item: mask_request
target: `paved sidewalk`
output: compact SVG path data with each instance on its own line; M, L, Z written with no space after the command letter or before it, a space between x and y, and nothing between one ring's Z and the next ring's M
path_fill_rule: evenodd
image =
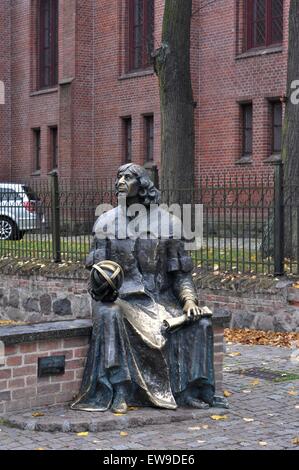
M287 381L272 382L270 377L255 377L232 372L247 369L255 367L265 368L274 371L282 371L285 375L291 372L299 374L299 363L296 359L296 352L291 359L292 350L265 346L254 346L232 345L227 347L224 375L224 388L231 393L229 400L231 409L227 411L211 409L207 412L196 412L193 419L181 422L128 428L124 425L123 429L91 433L79 437L76 433L58 432L39 432L12 428L0 424L0 449L97 449L110 450L143 449L147 450L158 449L176 450L181 449L290 449L299 450L299 444L292 443L297 437L299 443L299 380L291 380L291 376L283 376ZM226 419L214 420L210 417L225 413Z

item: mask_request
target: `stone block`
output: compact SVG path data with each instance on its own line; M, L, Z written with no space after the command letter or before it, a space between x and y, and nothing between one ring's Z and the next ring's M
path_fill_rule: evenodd
M231 327L236 329L241 328L252 328L254 323L255 317L256 316L252 313L248 312L244 310L243 312L237 312L232 314Z
M24 299L23 304L25 311L30 312L40 312L40 307L39 302L37 298L33 298L29 297L30 298Z
M70 301L68 298L63 298L56 300L53 304L53 308L54 314L61 316L71 316L72 314L71 302Z
M19 306L19 291L16 289L11 289L9 294L8 305L12 306L10 307L18 308Z
M52 311L52 300L50 295L48 294L42 294L40 298L40 310L43 315L50 315Z

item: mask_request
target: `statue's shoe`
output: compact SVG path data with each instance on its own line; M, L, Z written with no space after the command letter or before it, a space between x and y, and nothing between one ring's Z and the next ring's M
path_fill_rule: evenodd
M113 413L126 414L128 411L128 406L124 398L122 397L119 398L119 399L116 397L113 402L112 407L111 405L111 410Z
M229 404L226 398L219 396L214 396L213 401L212 407L220 408L229 409Z
M209 404L208 404L203 401L202 400L191 397L189 397L186 399L186 403L188 407L189 406L193 408L202 409L208 409L210 408Z

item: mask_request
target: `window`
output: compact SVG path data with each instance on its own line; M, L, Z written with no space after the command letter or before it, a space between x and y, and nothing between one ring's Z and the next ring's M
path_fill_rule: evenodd
M58 0L40 0L39 29L39 88L48 88L57 85L58 81Z
M246 16L247 14L247 49L262 47L266 47L272 45L281 43L283 38L283 0L247 0L245 3L247 6Z
M281 153L282 143L282 104L280 101L276 101L271 103L271 130L272 138L271 153L274 154L279 154Z
M154 159L154 119L153 115L149 115L144 117L145 123L145 161L148 162L152 162Z
M151 64L150 56L154 46L153 35L154 37L154 0L128 0L129 10L129 70L135 70L147 68Z
M133 162L132 161L132 120L129 116L129 118L124 118L123 121L124 151L124 159L125 163Z
M33 137L34 143L33 141L34 149L34 162L33 160L34 171L40 171L41 167L41 162L40 158L41 150L41 134L40 129L34 129L33 132Z
M51 161L51 165L52 169L56 169L58 166L58 131L57 127L54 127L50 128L50 145Z
M250 157L252 154L253 127L252 126L252 104L244 104L241 106L242 114L242 156Z

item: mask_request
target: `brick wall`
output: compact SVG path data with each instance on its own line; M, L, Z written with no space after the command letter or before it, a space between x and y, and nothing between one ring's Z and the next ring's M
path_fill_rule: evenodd
M42 406L60 404L72 401L79 391L83 373L88 347L88 337L77 337L71 338L44 340L40 341L9 345L5 346L5 362L4 366L0 367L0 415L10 411L24 410ZM57 355L61 356L65 356L65 373L62 375L56 375L40 378L37 376L38 368L38 358Z
M200 276L197 280L198 294L201 305L207 305L212 306L216 309L226 309L232 314L230 328L247 328L268 331L299 331L299 294L298 289L294 288L292 280L281 280L270 278L263 276L237 276L226 274L219 275L208 274Z
M155 157L158 164L160 157L160 126L158 80L151 70L139 73L128 74L126 66L127 58L126 1L59 0L59 86L50 93L36 93L35 78L36 65L35 16L36 1L21 0L12 3L11 13L9 0L3 0L1 4L1 43L0 78L4 77L8 93L7 105L0 110L0 130L2 137L0 147L0 178L10 176L15 179L31 175L33 154L31 132L31 127L42 127L42 162L41 175L45 176L49 169L49 126L59 125L59 171L62 176L112 176L123 160L122 117L132 116L133 134L133 160L138 163L144 163L144 114L153 113L155 118ZM284 1L284 37L282 48L271 48L247 54L242 49L242 0L221 0L204 4L198 0L193 0L191 62L194 96L197 106L195 110L196 138L196 174L215 174L226 169L231 175L246 171L250 173L268 171L270 151L269 128L269 98L284 96L286 85L289 0ZM253 162L245 167L236 163L241 156L240 119L240 101L251 100L253 104L253 131L254 137ZM155 48L160 45L164 1L155 0ZM10 158L10 140L12 145Z
M200 101L200 156L198 160L200 171L202 175L220 174L224 169L231 175L246 171L251 174L255 172L268 171L269 167L267 160L270 156L269 139L269 126L270 120L268 99L285 95L286 89L288 22L289 0L284 1L284 36L282 48L270 48L266 50L260 50L253 54L240 54L236 43L238 39L242 37L242 24L239 25L241 29L238 33L237 10L239 4L241 13L244 1L228 0L220 0L204 8L199 12L200 34L200 59L199 63L200 79L200 89L199 93ZM245 100L253 101L253 163L245 166L236 164L241 155L240 116L239 103Z
M10 115L11 107L11 84L10 77L11 79L10 70L11 59L10 36L10 30L11 26L10 22L9 7L10 0L4 0L0 2L0 80L5 84L5 104L0 104L0 179L10 177L10 165L11 125Z

